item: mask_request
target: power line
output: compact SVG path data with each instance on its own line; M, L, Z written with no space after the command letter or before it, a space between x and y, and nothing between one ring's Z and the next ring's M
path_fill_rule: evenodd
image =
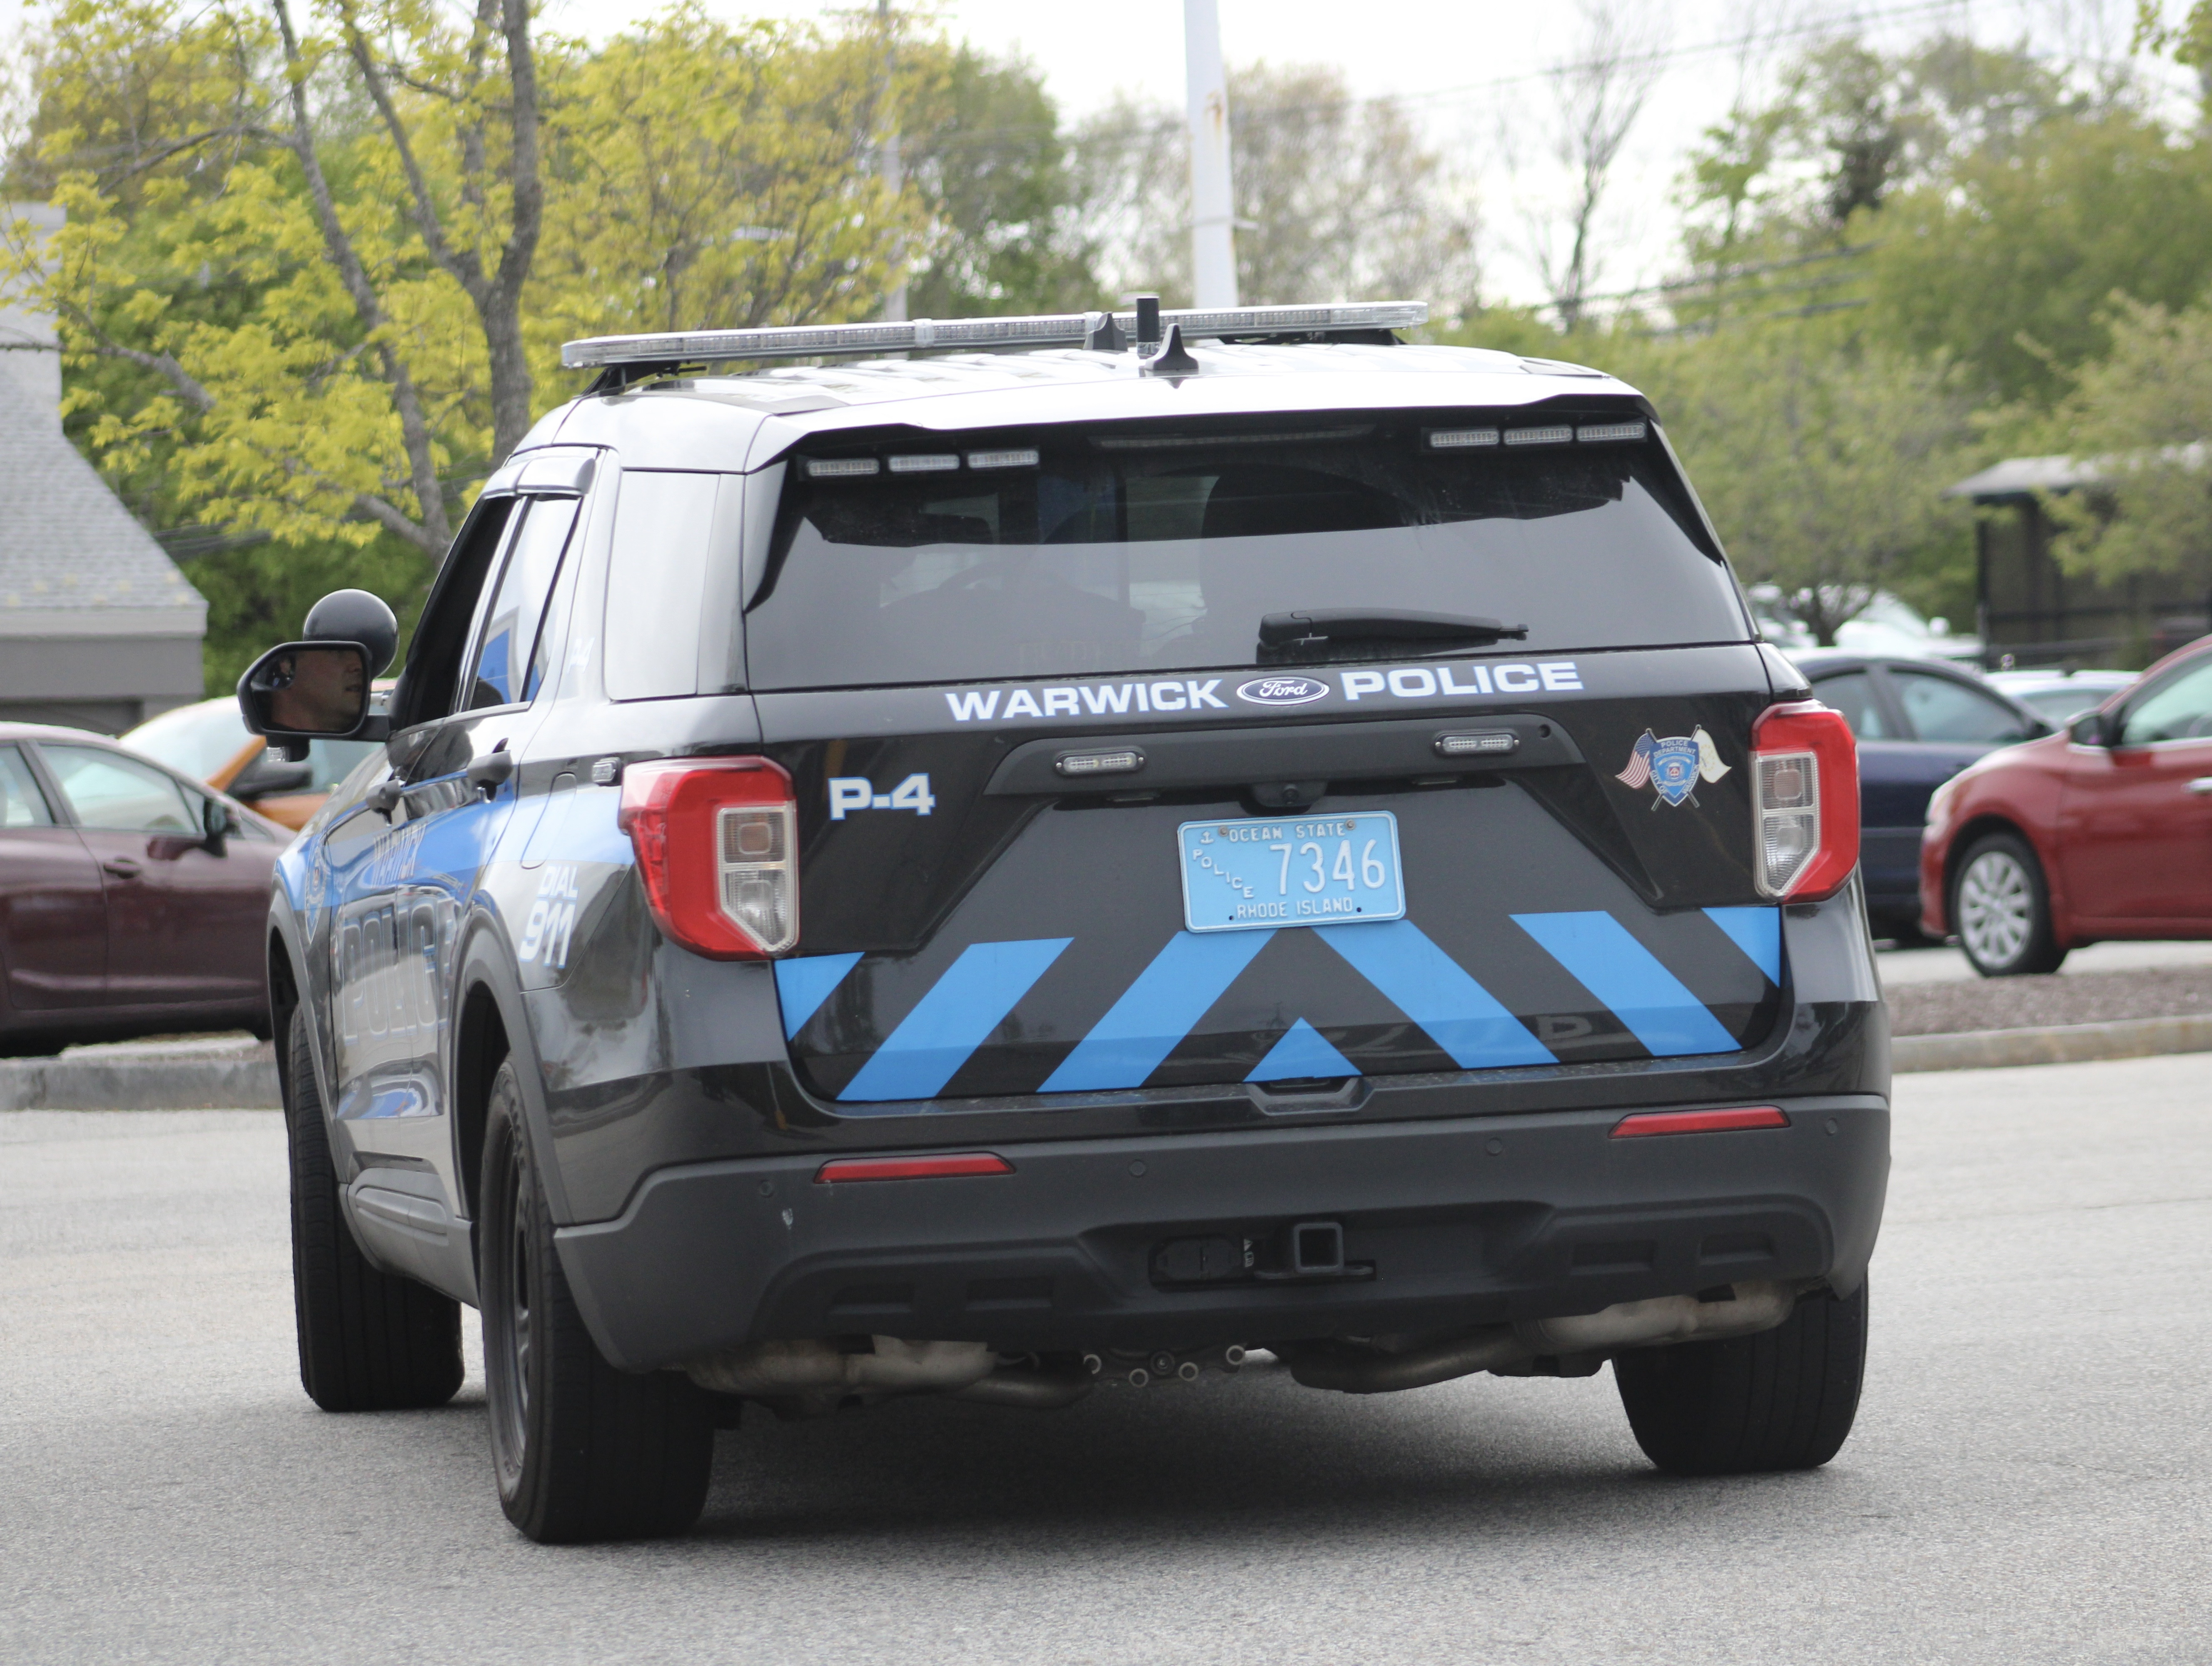
M1968 0L1911 0L1911 3L1835 15L1817 21L1771 30L1756 30L1710 41L1629 55L1615 61L1618 68L1652 68L1774 42L1822 35L1944 13L1960 13L1968 9ZM1385 94L1374 99L1343 98L1269 106L1232 108L1231 126L1270 125L1364 103L1424 105L1537 82L1607 66L1583 59L1492 79L1412 93ZM1180 131L1183 119L1179 116L1146 123L1119 134L1086 141L1079 132L1064 134L1055 125L1034 124L947 133L927 143L932 152L1023 137L1061 137L1073 147L1094 149L1126 149Z

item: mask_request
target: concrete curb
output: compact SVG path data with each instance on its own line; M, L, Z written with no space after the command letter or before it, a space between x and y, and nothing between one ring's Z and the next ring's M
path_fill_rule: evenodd
M2212 1051L2212 1013L2034 1028L1893 1037L1893 1071L1899 1073L1979 1068L2118 1059L2170 1054Z
M281 1109L277 1073L273 1060L160 1059L36 1060L0 1061L0 1110L132 1110Z

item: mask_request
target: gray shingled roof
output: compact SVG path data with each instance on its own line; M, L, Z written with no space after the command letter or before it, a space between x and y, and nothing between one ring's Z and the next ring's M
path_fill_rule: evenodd
M204 608L201 596L61 432L58 423L9 376L0 375L0 611Z

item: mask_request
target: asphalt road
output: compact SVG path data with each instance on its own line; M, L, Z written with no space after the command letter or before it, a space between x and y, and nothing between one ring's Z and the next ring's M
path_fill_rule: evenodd
M273 1113L13 1113L0 1116L0 1659L851 1663L1731 1662L2203 1661L2212 1646L2212 1124L2203 1059L2189 1057L1900 1078L1895 1184L1875 1276L1875 1347L1858 1431L1837 1462L1814 1474L1701 1483L1657 1478L1635 1452L1607 1374L1583 1382L1474 1380L1360 1401L1301 1389L1279 1372L1109 1397L1049 1415L916 1402L818 1425L754 1424L725 1435L707 1521L686 1541L616 1547L540 1549L508 1529L493 1498L478 1378L439 1413L330 1418L300 1395L291 1347L279 1124Z

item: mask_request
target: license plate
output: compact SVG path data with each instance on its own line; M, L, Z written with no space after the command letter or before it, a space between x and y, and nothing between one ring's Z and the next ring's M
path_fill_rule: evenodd
M1177 828L1187 927L1193 933L1396 920L1406 914L1396 820L1389 812L1193 822Z

